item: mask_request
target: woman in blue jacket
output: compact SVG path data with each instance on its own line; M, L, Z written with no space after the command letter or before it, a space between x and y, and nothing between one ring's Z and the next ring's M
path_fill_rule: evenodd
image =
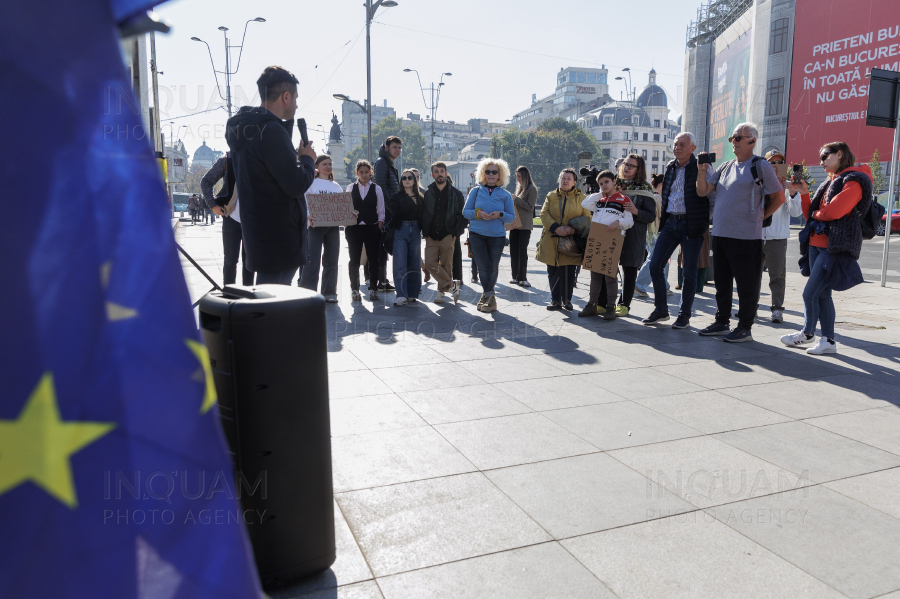
M476 171L476 179L478 183L469 193L462 215L469 220L469 243L481 280L483 292L477 306L478 311L491 312L497 309L494 287L498 278L499 264L506 236L505 223L511 223L515 218L514 200L511 194L502 187L508 183L510 173L508 164L504 160L495 158L485 158L479 164Z

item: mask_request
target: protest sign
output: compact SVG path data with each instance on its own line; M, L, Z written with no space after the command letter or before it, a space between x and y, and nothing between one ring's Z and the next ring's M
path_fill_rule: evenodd
M623 230L617 229L607 233L607 225L592 222L583 261L583 267L590 271L600 273L612 277L616 277L618 272L618 265L624 240Z
M350 191L341 193L307 194L306 198L310 217L313 219L315 226L344 226L355 225L357 221L356 217L352 215L353 203Z

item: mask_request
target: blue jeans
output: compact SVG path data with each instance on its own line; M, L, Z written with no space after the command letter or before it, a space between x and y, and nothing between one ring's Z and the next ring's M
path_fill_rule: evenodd
M256 284L272 284L291 285L294 274L297 272L297 268L287 270L278 272L256 272Z
M824 268L824 259L828 250L809 245L809 253L810 275L802 295L804 302L804 333L811 336L815 333L817 321L820 325L822 336L830 339L834 339L834 326L836 314L828 279L829 275Z
M322 274L321 294L327 298L337 298L338 263L340 247L339 227L311 227L307 229L308 263L300 269L298 286L315 291L318 286L321 260Z
M506 236L490 237L475 233L470 233L469 242L477 268L484 295L490 296L494 295L494 290L498 277L500 260L505 243Z
M681 295L679 315L691 317L693 301L696 291L697 267L700 253L704 240L703 236L693 239L688 237L687 220L675 220L670 214L663 227L660 231L650 261L650 274L653 282L655 307L657 311L668 314L668 305L666 293L667 285L667 278L663 275L664 268L678 246L682 246L684 277L684 283Z
M649 245L648 250L648 256L638 273L636 281L635 288L645 293L648 293L652 284L652 280L650 274L650 263L656 242L656 238L654 238ZM666 288L668 292L670 286L668 281L669 265L667 261L664 268L664 277L666 281Z
M393 246L393 274L397 297L418 298L420 293L422 276L421 265L421 237L419 224L415 221L404 221L395 231Z

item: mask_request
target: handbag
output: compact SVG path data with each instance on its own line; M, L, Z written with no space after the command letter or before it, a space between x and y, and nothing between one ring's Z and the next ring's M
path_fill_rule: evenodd
M521 218L518 209L514 206L514 212L515 216L514 220L510 223L504 225L506 230L508 231L521 228L522 224Z
M586 247L586 240L584 240L584 246L580 245L574 235L562 236L558 237L557 248L557 253L568 257L583 258L584 251ZM560 213L560 224L561 226L567 199L567 197L563 202Z
M393 253L393 248L395 233L395 229L392 222L391 222L386 225L382 231L381 240L382 245L387 253L391 256Z

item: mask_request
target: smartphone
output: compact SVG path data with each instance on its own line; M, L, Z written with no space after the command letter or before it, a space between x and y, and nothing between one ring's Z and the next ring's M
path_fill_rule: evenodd
M698 156L698 164L712 164L716 162L717 158L716 153L709 153Z
M791 182L795 184L800 184L802 181L802 172L803 166L800 164L794 164L792 167L792 173Z
M306 122L304 118L297 119L297 127L300 132L301 137L304 147L309 144Z
M774 164L773 166L777 177L780 179L787 179L787 172L788 166L785 164Z

